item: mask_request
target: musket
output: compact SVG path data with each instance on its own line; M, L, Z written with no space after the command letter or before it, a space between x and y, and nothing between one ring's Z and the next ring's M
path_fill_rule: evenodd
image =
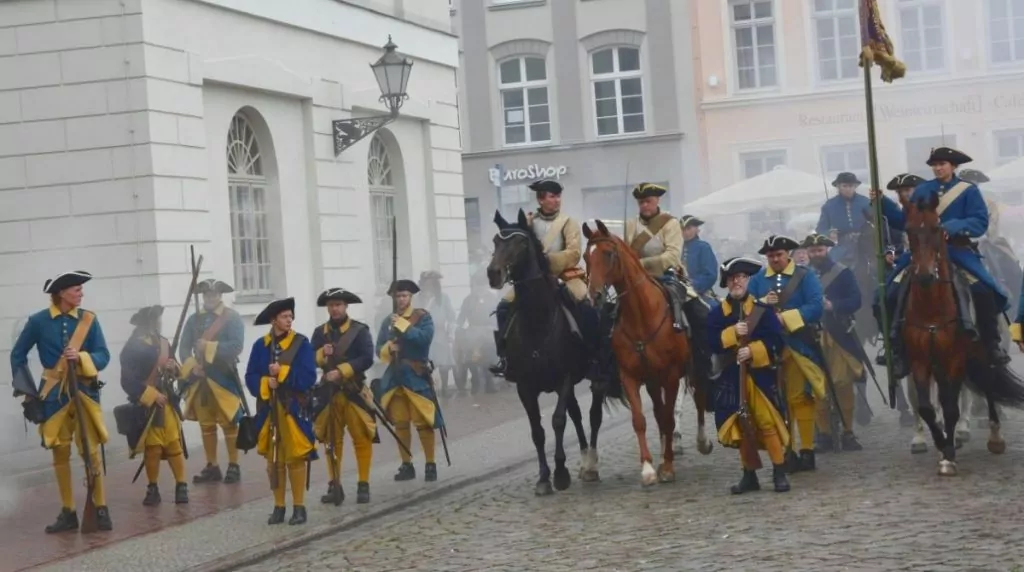
M434 405L437 417L441 418L441 425L439 431L446 460L448 466L451 466L450 457L447 442L447 433L443 414L433 384L433 378L428 376L427 385L430 398ZM397 218L393 215L391 219L392 225L392 257L393 285L397 283L398 277L397 230ZM396 371L400 364L399 349L392 357L392 362L396 367ZM398 310L397 301L392 291L392 302L393 314L397 316ZM394 335L395 329L392 323L392 332ZM398 339L395 335L391 340Z
M831 401L830 408L832 415L838 414L844 433L850 432L850 426L848 422L845 418L840 407L837 392L832 375L821 344L821 332L818 328L820 324L814 329L810 332L812 337L811 342L808 344L819 360ZM840 436L833 435L833 442L834 452L841 452L841 441Z
M739 399L738 420L741 433L740 452L743 468L747 470L757 470L763 467L758 450L757 439L757 433L749 412L747 385L748 365L747 361L742 361L738 363L739 371ZM748 348L748 334L738 337L738 349ZM744 322L745 319L742 302L739 307L737 324Z
M271 490L274 491L278 489L279 484L279 475L278 471L279 461L279 433L277 404L278 400L276 389L270 389L270 394L269 405L270 409L268 418L271 444L272 449L270 453L271 457L271 464L269 477Z
M92 454L89 444L86 417L87 413L81 401L76 368L77 362L67 362L68 372L67 371L70 398L73 404L78 422L78 428L86 475L85 480L87 495L80 530L83 534L96 532L98 530L97 517L93 496L96 484L95 480L97 476L92 461Z

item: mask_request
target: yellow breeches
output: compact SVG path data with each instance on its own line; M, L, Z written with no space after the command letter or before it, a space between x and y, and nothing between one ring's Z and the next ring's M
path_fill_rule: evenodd
M376 430L376 425L372 417L361 407L352 402L342 393L338 392L332 399L330 404L319 414L314 423L314 431L319 441L331 445L325 449L326 464L330 480L340 480L342 454L345 429L352 436L360 482L368 482L372 457L372 443Z
M151 423L146 429L142 437L137 444L136 449L132 452L133 456L150 447L164 448L174 442L180 441L181 429L181 425L174 409L169 405L165 405L163 412L163 427L157 427Z
M73 402L70 402L39 426L39 430L45 448L52 448L63 445L69 445L73 442L81 450L80 436L78 432L79 426L76 407ZM94 450L101 444L105 444L108 439L108 434L104 424L101 406L83 393L77 393L78 397L87 417L85 425L90 449Z
M433 429L434 411L434 405L429 399L407 390L403 387L398 387L385 395L382 401L385 408L395 425L396 433L406 448L411 451L411 423L416 426L424 452L426 463L433 463L435 459L435 437ZM400 447L400 455L404 463L411 462L411 456Z
M801 450L813 450L815 421L817 417L816 400L824 397L825 387L824 373L813 361L787 347L783 350L781 368L785 382L784 387L791 424L795 424L799 438Z
M583 301L588 299L588 286L581 278L574 278L565 283L572 297L577 301ZM508 302L513 302L515 299L515 294L514 289L510 288L503 296L503 299Z
M852 428L854 407L854 386L851 384L844 384L836 388L836 392L839 400L839 409L842 416L841 427L845 426L848 432L852 432ZM830 409L831 397L818 402L817 409L817 428L821 434L831 435L830 414Z
M272 460L272 453L275 446L277 447L277 459L278 463L290 464L300 461L305 462L307 457L314 449L314 445L302 431L284 406L278 402L276 414L278 422L277 443L272 443L272 426L269 415L261 430L258 439L257 450L258 454Z
M749 375L746 380L749 399L748 409L750 415L757 430L759 439L758 449L767 450L773 455L773 462L776 462L772 445L776 442L780 443L779 451L790 443L790 436L783 417L771 402L756 385ZM719 440L724 446L738 448L742 440L742 432L740 427L738 413L734 413L720 426L718 434ZM782 463L780 458L776 463Z
M305 461L297 460L289 463L279 462L276 467L277 473L277 486L273 490L274 501L275 507L285 507L285 501L286 485L290 484L294 506L303 506L308 467ZM272 461L268 458L268 476L272 474L275 469Z
M149 484L155 484L159 481L160 464L161 460L166 459L170 467L176 483L185 483L185 468L183 451L180 440L176 439L162 446L145 446L144 463Z
M853 383L862 379L864 372L864 366L860 361L836 343L832 336L825 332L822 341L823 350L831 375L836 387L836 391L839 402L839 409L846 427L852 431L854 403L854 390ZM824 399L819 399L817 407L817 426L819 431L824 434L831 434L831 426L829 421L831 396L827 395Z
M192 421L197 421L202 425L231 425L241 405L239 397L224 388L214 381L207 379L196 382L189 386L183 397L185 419Z

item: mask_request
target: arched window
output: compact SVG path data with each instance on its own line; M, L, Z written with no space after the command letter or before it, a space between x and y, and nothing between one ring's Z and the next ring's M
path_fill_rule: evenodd
M551 141L551 134L547 76L545 60L539 57L518 57L502 62L499 66L499 81L503 115L504 137L505 145L513 145L546 142Z
M640 59L640 50L635 47L619 47L598 50L591 54L591 73L595 105L597 136L604 136L645 132L644 107Z
M227 140L227 158L230 201L230 213L235 289L239 296L263 296L272 295L271 285L270 242L267 221L267 180L256 134L250 123L241 112L233 117Z
M373 135L369 148L367 173L370 193L371 207L375 278L378 288L386 288L390 286L395 245L393 238L393 229L396 199L390 156L386 145L379 135Z

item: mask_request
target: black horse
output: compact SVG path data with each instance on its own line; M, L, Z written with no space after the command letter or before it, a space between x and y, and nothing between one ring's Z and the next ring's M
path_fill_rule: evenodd
M590 411L591 437L588 443L582 422L582 413L573 389L587 374L589 356L584 342L572 329L562 289L551 273L541 244L530 227L525 214L520 209L516 224L510 224L497 211L494 218L498 231L494 238L495 249L487 271L489 285L496 290L510 283L514 286L516 308L505 332L507 363L506 380L516 385L518 395L528 417L540 467L540 473L535 492L538 496L552 494L551 473L545 453L545 433L541 423L539 397L541 393L557 393L557 404L551 421L556 440L554 488L561 491L571 486L571 475L567 468L563 440L567 412L576 429L581 449L581 478L585 481L598 481L597 435L602 422L605 393L596 386L592 387L594 395Z

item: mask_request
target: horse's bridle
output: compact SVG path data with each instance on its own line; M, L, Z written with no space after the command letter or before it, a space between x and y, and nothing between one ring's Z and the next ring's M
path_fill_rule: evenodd
M624 274L621 270L621 259L618 246L611 238L603 237L596 237L590 240L593 245L602 244L611 244L610 260L609 264L618 269L620 276ZM635 279L628 284L626 289L621 292L616 291L616 299L624 297L632 288L642 281L647 280L656 283L652 277L645 272L643 275ZM589 280L590 275L590 269L588 264L587 275Z
M524 238L529 246L531 237L526 230L515 227L500 228L495 237L502 242L506 242L517 237ZM530 276L513 280L512 275L512 266L515 261L511 261L504 267L505 275L505 279L502 285L511 284L539 279L544 277L540 272L536 272L533 276Z
M935 282L952 282L952 279L942 279L939 271L944 260L941 252L943 244L945 240L945 232L941 225L933 227L926 227L923 222L916 228L906 228L905 231L908 236L913 236L917 237L918 241L924 240L935 251L935 259L932 267L929 272L932 276ZM919 282L922 278L918 274L919 266L919 262L915 260L911 252L911 267L915 269L912 279Z

